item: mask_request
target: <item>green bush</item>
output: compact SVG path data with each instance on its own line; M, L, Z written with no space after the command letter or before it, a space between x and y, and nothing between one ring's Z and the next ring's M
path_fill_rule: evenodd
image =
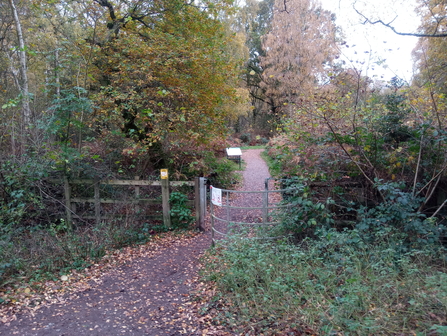
M297 239L301 239L314 234L317 229L323 226L330 226L333 222L332 216L327 207L333 202L330 198L322 202L315 200L308 185L309 180L299 177L292 177L290 178L281 180L281 188L286 190L282 194L283 199L280 205L285 206L278 214L279 219L282 227L285 232L292 235Z
M249 133L244 133L239 136L241 137L239 137L242 142L247 144L250 143L251 139L252 139L252 135Z
M233 187L237 183L240 181L240 176L236 172L239 168L238 164L226 158L217 158L212 155L205 156L205 162L210 172L208 179L211 184L216 187L225 189L229 189Z
M0 161L0 233L5 233L15 227L21 227L34 224L45 208L42 197L42 191L38 189L41 185L39 181L47 175L45 164L37 160L24 156L19 160L12 158L8 160Z
M185 194L178 192L174 192L170 194L170 202L171 208L170 213L171 217L171 221L173 228L180 229L188 228L195 220L195 219L191 212L191 206L188 205L188 198Z
M432 245L439 241L440 237L445 231L445 227L437 224L436 218L428 218L418 210L423 201L423 197L415 197L410 193L404 191L405 187L402 183L377 181L377 189L384 195L385 200L374 207L369 207L361 206L357 211L359 221L355 226L365 240L372 243L386 239L397 239L402 249L419 249L428 244Z

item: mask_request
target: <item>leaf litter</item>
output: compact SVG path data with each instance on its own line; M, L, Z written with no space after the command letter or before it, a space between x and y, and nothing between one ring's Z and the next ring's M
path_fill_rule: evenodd
M1 293L4 303L0 307L0 335L62 335L77 335L81 333L92 335L230 335L219 326L212 325L211 320L198 314L198 303L191 300L190 292L198 280L197 267L202 253L209 245L209 236L193 231L185 231L180 234L175 232L156 235L146 244L114 251L95 264L81 272L75 270L56 281L48 281Z
M205 234L191 231L173 232L156 235L146 244L114 251L103 257L101 261L81 271L74 270L56 280L30 284L23 288L11 289L0 294L0 298L4 302L0 306L0 335L62 335L67 336L83 334L96 335L213 335L221 336L234 335L254 335L246 325L244 333L239 333L219 317L224 312L231 321L230 303L215 299L216 290L212 282L202 282L198 274L199 260L210 244L209 229ZM253 189L253 181L263 181L255 173L244 171L244 188ZM277 335L299 335L292 330L285 331Z

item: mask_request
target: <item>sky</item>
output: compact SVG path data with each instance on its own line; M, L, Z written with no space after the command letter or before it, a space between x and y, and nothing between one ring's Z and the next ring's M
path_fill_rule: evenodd
M418 39L414 37L397 35L389 29L381 25L361 24L364 20L355 11L352 5L355 1L355 7L366 16L374 20L380 19L385 22L390 22L394 19L393 24L399 32L414 32L417 28L420 21L414 11L416 4L416 0L320 0L324 8L329 9L337 15L337 25L341 26L345 36L346 46L342 48L342 59L356 67L362 69L362 74L377 79L388 80L396 75L409 82L413 73L413 65L411 53L416 44ZM385 60L382 65L377 64L379 60Z

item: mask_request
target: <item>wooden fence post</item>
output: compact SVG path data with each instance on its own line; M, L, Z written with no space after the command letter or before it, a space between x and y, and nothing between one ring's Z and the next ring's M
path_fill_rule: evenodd
M205 231L204 223L206 214L206 179L202 177L198 178L195 178L195 202L196 220L196 224L197 228L201 231Z
M194 203L196 219L196 227L200 230L201 225L200 220L201 220L200 211L200 181L199 177L196 177L195 179L194 192Z
M168 174L166 169L162 169L161 172L161 178L162 196L163 218L164 225L168 228L171 228L170 205L169 202L170 195L169 197L169 181Z
M64 188L65 202L66 212L67 222L67 226L69 230L72 230L72 221L71 202L71 194L70 185L68 179L68 178L65 174L64 177Z
M139 200L140 198L140 188L139 186L135 186L135 197L137 201L136 207L135 208L135 212L136 212L138 216L140 212ZM138 181L139 179L140 181L140 176L135 176L134 179Z
M98 179L96 179L94 185L94 190L95 210L95 220L97 225L99 225L101 222L101 212L100 193L100 184Z

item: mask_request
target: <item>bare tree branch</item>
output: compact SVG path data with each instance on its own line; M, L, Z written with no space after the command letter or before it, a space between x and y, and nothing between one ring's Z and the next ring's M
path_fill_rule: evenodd
M447 33L438 33L440 34L435 33L431 34L421 33L412 33L400 32L396 30L396 28L391 25L393 22L397 17L397 16L391 21L388 23L386 23L381 20L372 21L362 13L356 9L354 4L353 3L353 8L357 13L359 15L365 20L363 23L364 24L368 23L373 25L378 24L380 24L392 30L395 34L403 36L427 37L447 37Z
M288 0L283 0L284 8L283 10L278 10L281 12L285 12L289 14L290 14L290 13L287 8L287 4Z
M116 20L116 17L114 9L112 4L107 0L95 0L96 3L103 7L107 7L109 11L110 18L114 21Z

